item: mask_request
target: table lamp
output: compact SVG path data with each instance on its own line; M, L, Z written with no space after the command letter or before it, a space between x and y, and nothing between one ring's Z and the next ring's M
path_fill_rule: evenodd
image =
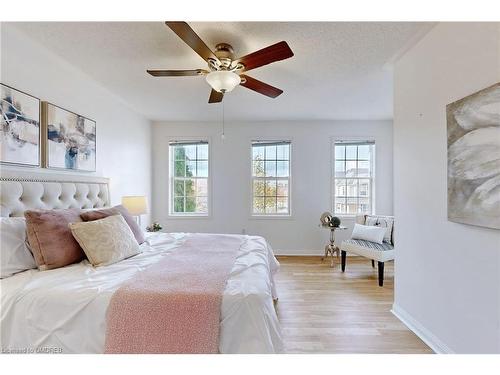
M122 204L129 212L133 216L139 217L138 218L139 227L141 224L141 215L148 213L147 206L147 198L144 196L122 196Z

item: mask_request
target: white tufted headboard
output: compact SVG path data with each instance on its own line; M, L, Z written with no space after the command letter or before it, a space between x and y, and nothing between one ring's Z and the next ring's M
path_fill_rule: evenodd
M55 209L78 208L88 209L110 206L109 183L109 178L90 176L44 173L29 171L13 171L2 169L0 176L0 216L4 217L23 216L25 210L32 209Z

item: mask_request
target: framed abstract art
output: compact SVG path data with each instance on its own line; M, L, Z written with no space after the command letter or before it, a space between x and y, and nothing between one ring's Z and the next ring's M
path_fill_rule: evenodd
M40 99L6 85L0 83L0 162L3 164L8 164L37 167L40 166L40 132Z
M92 172L96 170L96 122L92 120L47 102L42 102L42 109L44 124L44 131L46 135L45 156L45 166L48 168L63 169Z
M455 222L491 228L500 229L500 82L447 105L446 111L447 117L448 175L448 219Z

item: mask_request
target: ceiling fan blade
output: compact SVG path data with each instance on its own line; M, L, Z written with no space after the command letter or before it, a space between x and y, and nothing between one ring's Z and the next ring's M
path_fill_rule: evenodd
M194 76L203 75L208 73L208 71L201 69L195 69L193 70L147 70L147 74L148 73L153 76L158 77L166 77L187 76Z
M243 78L242 82L240 85L257 92L272 98L275 98L283 93L283 90L277 88L267 84L263 82L253 78L246 75L242 75L239 77Z
M271 63L289 58L294 56L293 52L285 41L282 41L245 56L241 57L235 61L238 63L242 63L245 67L242 71L248 71Z
M211 91L208 103L215 103L222 102L224 94L213 89Z
M186 22L168 21L164 23L175 33L187 44L199 55L206 61L210 58L214 59L217 61L219 61L217 57L203 41Z

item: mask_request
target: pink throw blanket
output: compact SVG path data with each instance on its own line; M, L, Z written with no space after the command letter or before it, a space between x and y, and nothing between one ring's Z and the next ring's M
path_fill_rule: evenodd
M218 353L220 315L222 296L228 279L242 241L241 236L196 234L190 235L183 246L147 269L139 273L114 293L107 311L107 323L105 347L105 353Z

